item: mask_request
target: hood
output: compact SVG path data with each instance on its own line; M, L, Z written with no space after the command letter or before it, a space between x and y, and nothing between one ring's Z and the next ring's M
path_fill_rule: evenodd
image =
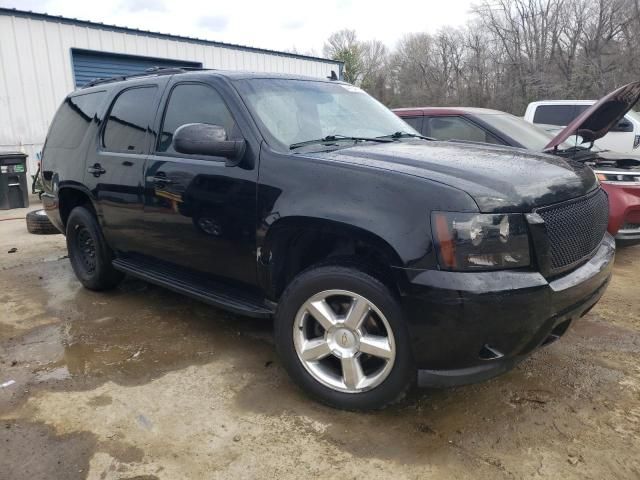
M398 142L360 145L333 151L301 154L315 158L336 161L383 169L421 177L462 190L472 197L482 212L530 212L533 208L559 202L584 195L598 185L593 171L589 167L579 162L567 161L555 156L530 152L523 149L508 147L484 146L420 140Z
M578 116L547 144L545 151L552 150L570 137L577 134L583 138L583 143L588 143L599 139L606 135L624 116L636 103L640 98L640 82L632 82L606 95Z

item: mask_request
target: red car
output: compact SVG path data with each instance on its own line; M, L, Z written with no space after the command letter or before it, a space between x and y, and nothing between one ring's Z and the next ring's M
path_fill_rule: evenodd
M610 212L608 230L619 240L640 240L640 156L601 150L592 147L592 142L603 136L618 123L640 98L640 82L634 82L618 89L604 97L584 112L555 136L519 117L500 111L478 108L452 107L395 108L394 112L423 135L442 140L493 144L521 148L558 155L571 160L585 162L593 168L603 187L609 195Z

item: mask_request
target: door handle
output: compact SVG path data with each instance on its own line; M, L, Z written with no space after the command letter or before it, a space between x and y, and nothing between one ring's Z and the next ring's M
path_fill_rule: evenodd
M104 168L103 169L99 163L96 163L92 166L88 167L87 171L93 175L94 177L98 177L103 174L107 172Z
M164 186L174 184L175 182L169 179L165 176L155 176L152 178L154 183L160 185Z

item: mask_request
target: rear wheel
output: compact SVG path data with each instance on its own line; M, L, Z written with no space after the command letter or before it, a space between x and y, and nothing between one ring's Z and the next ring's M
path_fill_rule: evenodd
M387 287L371 275L359 270L337 266L322 266L304 272L295 279L282 296L276 316L276 341L279 352L290 375L313 397L333 407L358 410L380 408L401 398L411 385L416 373L412 360L407 332L398 303Z
M122 279L124 275L112 267L113 253L105 241L98 223L93 212L82 206L73 208L69 216L66 228L66 239L69 256L73 270L84 287L93 290L105 290L115 287Z

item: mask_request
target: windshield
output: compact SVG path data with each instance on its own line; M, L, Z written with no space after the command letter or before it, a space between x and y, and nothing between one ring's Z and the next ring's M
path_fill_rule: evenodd
M268 143L274 148L284 151L289 151L290 146L302 142L320 139L331 136L342 137L377 137L402 132L419 135L415 130L380 103L360 89L347 84L305 80L275 79L250 79L236 82L237 87Z
M477 114L479 118L500 132L508 136L528 150L542 151L550 141L556 134L548 132L541 128L530 123L519 117L505 113L499 114ZM581 137L577 137L578 143L575 135L560 145L558 149L567 149L579 145L582 141Z

